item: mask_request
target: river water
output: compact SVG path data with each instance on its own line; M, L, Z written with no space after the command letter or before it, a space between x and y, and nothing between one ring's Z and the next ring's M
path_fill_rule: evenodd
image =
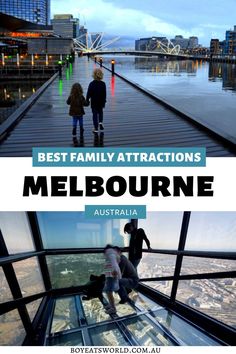
M232 64L213 63L209 63L202 61L185 60L181 61L171 61L161 60L154 57L138 57L118 56L114 58L116 62L115 68L116 72L137 83L141 86L151 91L159 97L173 105L180 110L186 113L200 122L226 138L236 143L236 65ZM110 67L111 56L107 56L103 58L105 65Z
M0 84L0 124L2 124L16 109L42 86L45 80L27 80L11 81L1 81Z

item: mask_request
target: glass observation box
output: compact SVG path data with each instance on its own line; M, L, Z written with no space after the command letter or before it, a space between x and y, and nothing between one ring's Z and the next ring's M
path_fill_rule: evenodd
M178 346L183 345L204 346L235 345L236 319L236 212L149 212L146 219L87 219L83 212L0 212L0 345L77 346ZM143 228L150 242L151 249L143 241L143 254L137 270L140 281L138 287L129 293L129 301L123 304L119 304L120 296L116 293L117 314L107 314L104 308L107 299L105 293L102 297L84 296L91 275L100 276L104 271L104 247L108 244L120 247L123 255L128 259L130 235L124 232L124 225L130 221L136 229Z

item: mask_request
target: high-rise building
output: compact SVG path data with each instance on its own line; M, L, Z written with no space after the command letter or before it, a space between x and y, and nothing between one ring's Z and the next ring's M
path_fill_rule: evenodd
M165 37L150 37L146 38L140 38L140 39L135 41L135 50L144 51L154 51L158 49L159 43L160 42L165 45L168 45L168 39Z
M192 37L189 37L188 48L191 49L198 47L199 43L198 42L198 37L194 36L190 36Z
M181 35L176 35L174 39L171 39L171 42L175 45L180 45L180 48L183 49L187 49L188 47L189 39L187 38L185 38Z
M219 39L211 39L210 44L210 52L212 55L216 55L220 53L220 43Z
M59 14L53 16L55 17L51 20L53 28L54 33L64 38L75 38L79 36L79 19L75 18L73 18L73 15L69 14Z
M18 1L12 0L0 0L0 12L9 15L34 23L42 25L46 25L50 24L50 0L16 0Z
M193 49L198 47L199 45L198 41L198 37L194 36L188 37L190 38L185 38L181 35L176 35L174 39L171 39L171 42L175 45L180 45L180 48L183 49Z
M147 50L147 48L150 38L141 38L137 40L135 40L135 50L138 50L143 51Z
M234 26L234 28L235 29L226 31L225 43L224 50L224 54L229 55L236 55L236 26Z
M87 35L88 31L84 26L80 26L79 31L79 41L86 46L87 46Z

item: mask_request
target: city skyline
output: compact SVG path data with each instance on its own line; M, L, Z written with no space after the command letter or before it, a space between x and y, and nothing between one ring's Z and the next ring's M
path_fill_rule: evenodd
M90 32L103 31L110 35L116 35L121 36L126 43L132 43L132 40L141 37L160 35L165 36L170 39L177 35L183 35L184 37L199 36L199 43L205 46L209 46L210 38L218 38L222 41L225 37L225 32L234 26L235 22L234 14L236 8L236 4L234 0L228 0L225 7L222 0L209 0L206 8L205 2L201 0L196 3L181 0L177 3L173 0L167 3L163 0L156 2L152 0L148 0L145 2L139 2L132 0L126 1L122 0L118 3L113 0L80 0L76 5L73 0L68 0L66 9L64 2L60 0L56 1L52 0L51 5L51 18L58 13L70 13L80 18L81 24L85 24Z

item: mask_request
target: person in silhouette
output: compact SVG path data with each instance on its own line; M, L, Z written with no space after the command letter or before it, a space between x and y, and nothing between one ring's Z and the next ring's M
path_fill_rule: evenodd
M85 114L84 107L84 106L88 106L88 104L85 99L83 95L83 91L82 86L78 83L74 83L72 86L70 94L67 100L67 104L70 105L69 114L73 118L72 125L73 123L72 135L73 139L78 139L76 138L77 132L77 125L79 121L80 131L80 136L83 136L84 131L83 124L83 115Z
M115 302L113 294L114 290L116 293L119 289L119 281L121 278L121 272L119 266L120 257L116 249L110 245L107 245L104 250L105 262L104 272L105 276L105 283L103 291L107 294L107 299L108 297L109 304L105 306L106 312L108 314L114 314L116 313L116 309Z
M142 254L143 242L144 240L146 244L149 250L150 248L151 250L150 243L143 229L141 228L137 229L132 223L127 223L124 227L124 233L127 233L131 235L130 237L129 250L129 259L136 269L137 269L138 266L142 258Z
M119 288L118 293L120 297L120 304L124 304L131 299L127 295L133 290L131 289L135 289L138 287L139 279L137 272L135 268L131 262L122 254L121 250L118 246L114 246L114 248L117 252L120 258L119 262L119 266L121 273L121 279L119 279Z
M87 91L86 102L90 102L91 99L91 106L93 117L93 121L94 127L93 131L94 133L98 133L98 128L103 131L104 130L103 119L103 110L105 106L106 100L106 85L104 81L102 81L103 77L103 73L101 69L98 68L93 71L93 76L94 80L90 83Z

